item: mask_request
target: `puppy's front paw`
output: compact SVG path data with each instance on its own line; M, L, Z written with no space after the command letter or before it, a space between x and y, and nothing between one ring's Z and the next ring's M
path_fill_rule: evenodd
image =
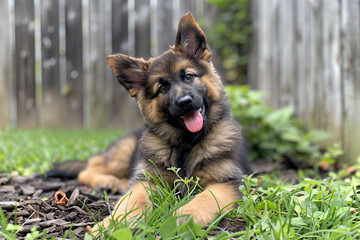
M103 227L107 228L110 224L110 217L106 217L108 218L103 219L103 221L95 224L92 228L89 226L86 227L86 229L87 233L92 235L94 236L98 236L99 232L99 229Z
M119 190L123 192L126 190L127 184L128 183L127 180L120 179L114 176L110 175L98 175L97 177L96 175L92 181L92 187L97 187L111 189L112 193L114 194L119 191Z
M202 208L198 206L195 206L190 202L177 210L175 213L176 216L178 216L178 223L185 223L189 216L190 215L192 215L195 223L198 224L204 225L204 226L209 224L213 221L214 217L214 215L210 214L207 212L202 210Z

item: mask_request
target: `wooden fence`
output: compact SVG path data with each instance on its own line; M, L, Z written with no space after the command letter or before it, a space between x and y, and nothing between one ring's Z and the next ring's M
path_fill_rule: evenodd
M211 26L214 9L204 0L0 0L0 127L12 126L22 128L97 127L133 127L141 124L141 117L129 95L118 85L105 61L106 55L119 52L142 57L156 56L173 43L178 20L185 12L190 11L200 20L204 16L205 26ZM297 115L305 120L310 128L326 129L335 133L334 140L342 143L348 156L353 160L360 154L360 68L360 4L358 0L316 1L260 0L251 2L251 8L254 30L248 80L251 86L269 93L268 102L276 108L289 105L293 105Z
M356 0L347 0L331 1L323 0L311 1L265 0L263 1L252 1L252 11L254 32L253 47L250 63L250 82L253 87L269 93L269 103L275 107L280 107L290 105L294 106L296 114L306 121L309 127L329 130L335 133L335 140L342 143L350 160L354 162L360 153L360 2Z
M12 126L22 128L30 128L89 127L93 128L106 127L133 127L141 124L141 118L133 100L117 83L105 61L107 55L119 52L146 58L157 55L174 43L178 19L189 10L197 19L211 7L206 1L200 0L43 0L0 0L0 127Z

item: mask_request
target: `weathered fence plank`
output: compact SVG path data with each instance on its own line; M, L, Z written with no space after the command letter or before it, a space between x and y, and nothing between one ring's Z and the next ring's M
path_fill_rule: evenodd
M59 0L41 0L41 42L42 74L42 98L41 121L41 126L47 128L54 128L62 126L61 109L60 82L59 57Z
M128 22L128 9L129 9L127 0L112 0L112 22L112 53L114 54L118 53L127 54L129 45ZM131 126L131 120L130 120L128 112L125 106L129 106L129 95L125 89L119 84L117 80L113 76L112 87L112 99L110 113L110 127L120 126L124 126L128 127Z
M110 126L113 127L132 128L141 124L142 120L141 116L136 105L135 99L131 99L129 93L119 84L117 80L113 76L112 85L112 99L110 113ZM117 53L128 54L129 47L128 18L129 7L127 0L112 0L112 52L113 54Z
M83 95L84 97L83 88L83 63L82 58L83 54L82 47L83 44L82 39L82 4L81 0L66 0L65 5L66 39L66 87L66 112L64 120L67 126L72 127L83 127Z
M295 54L293 58L289 58L281 68L281 71L287 71L284 69L290 68L294 69L294 77L289 76L290 80L293 85L292 89L293 102L289 102L294 106L296 114L305 120L310 128L319 128L331 131L335 133L335 140L340 141L341 137L342 120L341 91L339 91L341 85L340 66L339 56L340 51L339 8L337 0L330 3L322 1L310 2L300 2L294 2L295 16L295 23L293 32L295 36L294 50ZM284 94L282 89L279 93L281 98Z
M324 1L319 1L315 2L309 2L311 5L311 22L312 30L310 31L313 38L310 45L311 57L310 61L311 65L311 72L308 96L309 101L308 118L308 124L310 128L319 128L331 131L335 133L338 141L340 138L340 132L342 124L341 113L341 94L340 63L339 59L340 53L340 48L339 7L337 1L326 2Z
M35 57L34 34L34 0L15 0L15 64L14 69L16 82L17 114L17 126L21 128L34 128L37 124L36 106L35 95Z
M151 54L151 15L150 0L136 0L134 8L134 20L135 28L134 26L135 38L134 40L135 44L135 57L140 57L146 59L150 58ZM127 113L122 115L118 120L121 124L121 127L124 123L125 127L129 121L132 126L139 126L142 122L142 117L138 109L134 98L129 99L129 93L126 93L127 97L123 97L128 99L122 105L124 109L128 110Z
M180 7L179 9L180 13L180 17L181 17L187 13L188 12L189 12L196 18L198 17L196 13L197 8L196 4L197 0L180 0Z
M128 25L128 13L129 9L127 0L112 0L112 15L111 13L112 19L112 52L115 53L124 53L124 54L128 53L129 42Z
M279 31L277 31L277 37L278 47L277 48L279 61L278 66L279 71L278 72L279 76L278 77L279 90L281 93L278 97L278 106L284 106L293 105L294 88L295 88L293 80L294 78L294 68L295 68L293 59L294 49L294 36L293 32L294 18L294 12L296 11L293 6L296 1L282 1L284 2L279 2L277 23Z
M278 96L278 61L274 60L278 58L278 45L275 44L278 41L276 33L272 30L277 28L277 23L276 19L279 14L279 0L274 1L255 1L251 2L252 6L251 7L253 19L254 20L253 25L254 32L253 33L254 42L252 46L254 50L252 51L249 69L249 82L252 87L271 94L267 99L267 102L274 107L279 107L277 96Z
M137 57L141 57L145 59L149 58L151 54L151 46L150 29L151 25L150 16L150 0L136 0L135 3L135 14L134 12L135 18L135 56Z
M323 117L322 115L321 121L318 126L335 134L334 140L339 141L341 140L343 121L342 113L343 113L341 85L342 85L341 66L341 50L340 7L340 1L332 1L330 2L324 1L323 4L322 14L323 30L322 36L323 48L324 49L322 57L323 63L322 69L324 82L323 83L325 108L322 109Z
M107 125L109 116L109 107L108 109L106 86L107 84L105 70L106 59L105 52L105 1L91 0L89 2L89 70L88 79L89 89L87 96L89 107L89 115L88 117L89 127L96 128Z
M211 4L208 1L204 0L203 3L203 10L204 26L202 26L202 27L206 33L207 32L211 31L212 28L213 30L213 25L215 20L218 13L218 9L216 8Z
M0 95L0 126L9 126L11 122L10 102L11 100L11 65L12 59L10 51L10 36L9 21L8 0L0 0L0 36L1 34L0 43Z
M173 1L171 0L158 0L157 3L157 48L158 54L160 54L169 49L169 46L174 44L175 38L175 30L173 27L173 22L169 20L174 18L173 17Z
M309 106L308 105L308 97L305 95L308 91L308 81L310 78L310 69L311 65L310 60L310 54L308 50L311 44L310 37L310 7L307 1L294 1L295 5L294 6L295 10L294 21L294 32L295 36L294 41L294 65L295 63L294 72L294 103L297 107L294 109L297 116L303 119L307 119Z
M360 3L357 1L346 0L342 1L341 22L341 28L343 35L343 53L342 57L343 61L342 69L343 79L343 90L344 112L344 136L345 154L350 161L355 162L360 153L359 145L360 145L360 83L360 14Z

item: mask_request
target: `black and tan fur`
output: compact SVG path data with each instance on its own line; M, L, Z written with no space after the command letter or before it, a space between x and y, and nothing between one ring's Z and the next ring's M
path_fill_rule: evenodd
M211 62L211 53L207 45L204 34L189 12L180 20L175 45L158 57L147 60L135 58L120 54L109 56L107 60L119 83L123 85L135 99L145 119L145 127L120 139L106 151L90 158L86 169L80 172L78 179L81 183L94 187L99 186L108 187L115 191L121 190L133 193L128 196L127 204L121 204L113 214L115 218L124 214L126 210L137 209L130 215L135 215L141 212L147 203L147 194L141 182L145 180L144 171L155 174L156 169L149 159L153 161L163 177L171 186L178 177L173 171L168 171L170 167L180 168L179 177L200 177L199 182L204 191L196 196L193 200L179 210L179 214L193 214L195 222L202 224L209 224L221 208L228 210L235 205L228 204L240 198L238 187L243 177L243 168L246 164L246 157L244 152L241 133L238 123L231 118L229 102L221 80ZM188 130L181 116L200 108L204 121L201 130L193 133ZM110 219L104 219L103 224L108 225Z

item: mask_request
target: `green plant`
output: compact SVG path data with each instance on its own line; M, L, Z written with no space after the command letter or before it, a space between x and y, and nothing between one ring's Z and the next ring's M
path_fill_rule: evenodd
M243 194L243 198L240 202L237 214L243 217L247 220L249 236L254 239L356 239L360 237L360 227L358 209L360 207L357 188L359 184L351 181L348 183L328 179L321 181L305 178L297 185L285 185L278 183L270 186L261 184L255 179L249 177L244 180L244 185L239 188Z
M227 86L226 89L229 97L233 117L241 122L246 135L251 159L263 159L278 160L285 157L293 164L297 165L297 167L313 165L315 159L319 161L323 159L329 162L335 161L334 159L342 154L337 149L336 154L330 154L335 151L328 151L325 157L316 143L324 140L332 136L328 132L317 130L307 131L303 124L293 117L293 110L290 106L278 110L274 110L270 107L266 105L262 99L263 95L260 91L250 90L248 86Z
M1 236L7 239L16 239L16 231L23 229L20 227L22 226L15 225L8 223L8 217L5 216L4 213L0 207L0 219L1 225L0 236Z
M0 239L2 239L1 236L8 240L13 240L17 239L16 236L16 232L20 231L24 228L23 227L15 224L8 223L8 217L5 216L4 213L0 207L0 221L1 225L0 232ZM29 233L25 236L25 240L29 240L42 239L40 240L46 239L50 239L45 235L47 235L47 231L45 228L42 233L38 231L36 226L32 227L31 232ZM16 215L15 218L16 220Z
M226 79L234 83L246 83L246 71L249 57L250 47L250 36L252 32L250 13L250 0L209 0L210 3L216 5L218 9L218 12L215 18L212 30L208 34L208 38L215 48L220 50L221 55L220 59L215 57L214 62L217 63L222 63L223 68L226 70Z

